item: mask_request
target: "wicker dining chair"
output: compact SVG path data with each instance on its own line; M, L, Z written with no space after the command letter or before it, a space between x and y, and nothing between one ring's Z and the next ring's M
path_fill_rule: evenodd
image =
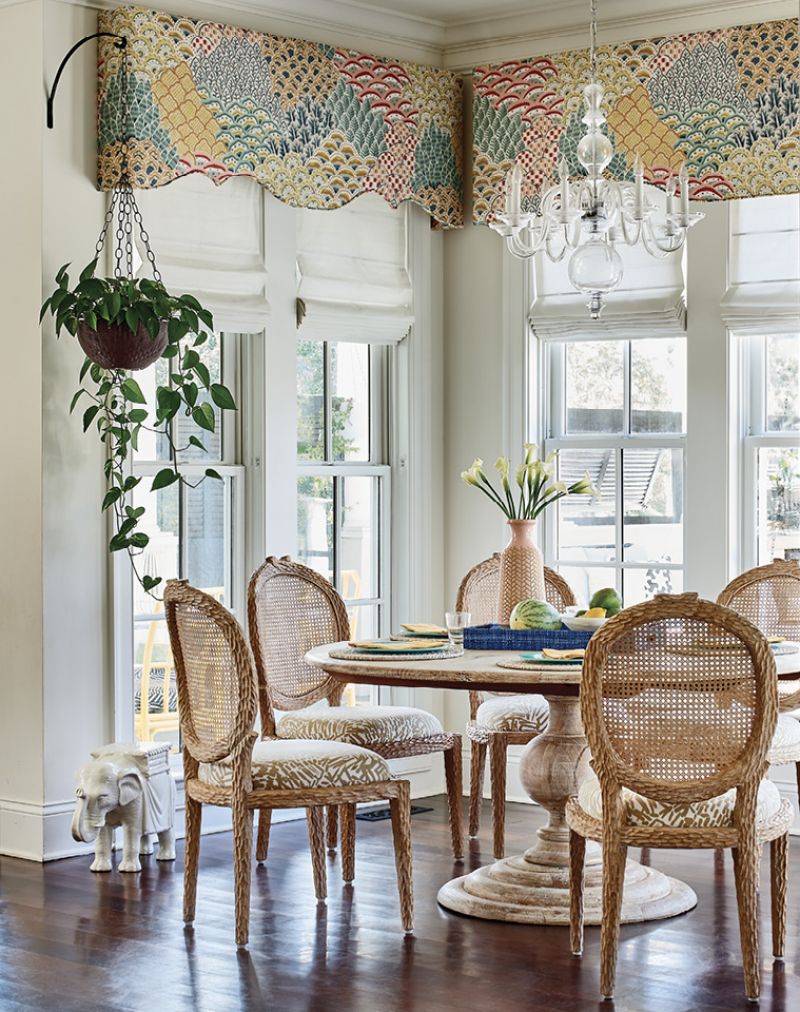
M517 695L469 691L470 718L466 730L471 746L469 819L468 828L470 837L476 837L479 831L487 748L489 753L494 856L499 859L504 855L507 748L513 744L526 744L545 730L548 719L548 704L541 695ZM461 582L457 598L456 610L469 612L471 626L497 621L500 575L500 554L496 553L469 571ZM552 569L545 567L545 585L547 601L560 611L576 603L572 590L563 578Z
M766 779L769 747L777 719L777 693L774 657L765 638L751 623L733 611L689 594L660 596L620 612L593 635L586 652L581 683L581 710L594 770L567 804L566 817L570 832L571 948L579 956L583 942L583 886L586 839L602 842L601 995L613 996L627 848L733 848L746 997L755 1000L760 992L757 895L761 844L771 842L773 954L783 954L786 924L787 845L792 816L788 802L782 801L775 785Z
M234 848L235 944L248 943L253 823L253 809L263 812L284 808L306 807L316 898L326 898L326 867L323 816L325 806L336 804L354 812L356 803L388 799L391 813L402 924L405 932L411 932L413 911L410 826L410 786L408 780L392 780L386 761L367 749L345 743L280 740L262 732L260 741L254 727L259 702L253 657L239 623L218 601L183 581L168 581L164 601L176 670L184 765L186 831L183 914L185 923L194 921L200 841L202 804L232 808ZM343 837L343 879L351 881L354 873L353 834ZM267 717L272 718L268 700L262 701Z
M732 580L719 595L716 603L730 608L742 615L759 628L765 636L780 636L789 640L800 641L800 561L776 559L771 563L751 569ZM800 707L800 680L778 682L780 712L769 754L770 764L794 763L800 799L800 722L789 713Z
M258 675L262 728L278 737L343 741L364 746L387 760L443 752L453 853L456 860L463 860L461 735L444 732L439 720L422 709L394 706L341 706L343 683L304 662L305 654L315 646L348 640L351 634L345 604L333 586L317 572L286 557L269 557L251 577L248 592L248 617L250 637ZM335 806L328 809L328 845L332 850L338 843L338 814ZM271 706L288 712L275 725ZM264 847L260 818L257 855ZM322 708L312 705L326 699L328 706Z

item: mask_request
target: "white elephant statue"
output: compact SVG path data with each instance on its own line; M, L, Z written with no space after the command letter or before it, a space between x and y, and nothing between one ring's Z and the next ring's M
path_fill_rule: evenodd
M114 829L121 825L123 832L123 855L117 869L121 872L137 872L141 870L139 855L152 853L151 835L157 834L159 843L156 860L163 861L175 860L174 823L176 785L168 767L168 745L142 746L112 743L93 752L93 759L77 771L76 807L72 823L72 837L79 842L95 842L95 857L89 869L96 872L111 872Z

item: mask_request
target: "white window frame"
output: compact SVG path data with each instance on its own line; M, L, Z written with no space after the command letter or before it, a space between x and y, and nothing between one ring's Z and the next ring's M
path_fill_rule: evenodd
M744 571L758 565L758 452L763 448L800 449L800 432L768 432L766 426L766 388L767 340L771 335L767 321L763 335L753 336L732 334L732 338L738 345L738 354L732 357L738 365L739 375L733 377L732 390L738 390L737 402L733 412L738 413L738 478L735 474L731 487L731 495L738 495L740 504L739 533L739 570Z
M686 431L680 434L669 433L569 434L566 430L566 407L564 400L566 369L566 342L537 342L539 346L539 375L546 378L541 393L542 417L539 423L544 434L544 454L554 450L611 449L616 456L615 557L613 561L572 560L559 557L556 551L558 544L558 506L545 511L544 536L544 552L546 564L558 570L562 567L614 570L617 588L624 586L622 578L624 570L646 570L654 568L680 572L685 582L687 547L685 468L687 441ZM626 562L623 558L622 546L624 538L624 510L621 459L622 451L649 447L682 450L684 463L684 476L682 526L682 562ZM623 339L624 345L623 419L630 420L631 374L631 340Z

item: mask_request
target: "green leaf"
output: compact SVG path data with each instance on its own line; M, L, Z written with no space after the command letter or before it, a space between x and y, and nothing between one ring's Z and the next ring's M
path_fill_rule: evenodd
M182 387L184 398L187 404L193 407L196 403L199 392L198 385L192 382L186 382Z
M179 346L172 344L168 345L162 353L162 358L170 358L176 356L179 352Z
M83 431L86 432L92 421L98 413L100 409L98 405L92 405L84 412L83 419Z
M167 487L175 482L179 479L179 475L171 468L163 468L154 477L151 487L151 491L155 491Z
M227 387L222 384L211 384L210 389L211 396L215 404L223 409L236 410L236 405L233 397Z
M107 492L102 503L102 510L104 511L107 509L121 498L122 492L118 487L114 487Z
M198 426L213 433L215 429L215 418L213 409L209 403L205 402L192 409L192 418Z
M222 481L223 479L221 475L213 468L207 468L205 471L206 478L207 477L215 479Z
M170 318L168 326L168 339L170 344L174 344L181 340L188 332L188 326L181 320L177 318Z
M115 291L106 299L105 305L107 306L109 314L112 319L116 317L120 313L122 302L121 296L119 292Z
M80 388L74 395L71 402L69 410L70 415L72 413L80 397L87 392L84 388Z
M83 281L94 276L95 270L97 265L98 259L96 256L95 259L86 266L81 273L79 280Z
M116 534L109 540L109 549L112 553L129 548L129 541L126 535Z
M193 343L193 347L197 347L201 345L207 341L208 335L205 331L199 333Z
M130 421L138 424L143 422L148 418L148 413L146 409L133 409L128 412L128 417Z
M146 511L144 506L136 508L130 506L126 506L126 512L127 516L133 519L137 519L141 517Z
M199 354L195 351L190 349L185 352L181 367L185 370L188 370L192 368L200 362Z
M58 271L55 278L56 284L63 288L69 285L69 279L66 272L68 267L70 266L70 263L66 263Z
M79 380L82 381L87 373L91 367L92 363L90 359L86 357L81 368L79 375Z
M46 299L41 308L39 316L39 323L41 324L46 313L49 307L51 302L52 296Z
M149 542L149 536L143 532L138 532L130 535L130 544L134 547L141 549L145 548Z
M161 320L154 314L146 319L146 327L151 338L155 340L158 336L161 324Z
M213 329L213 317L211 313L207 310L201 308L198 311L198 316L200 319L209 329Z
M168 420L174 416L180 408L182 401L179 393L175 390L165 387L158 387L156 393L156 400L158 409L158 413L161 420Z
M193 370L200 380L205 388L208 389L210 385L210 374L208 369L205 364L200 361L193 366Z
M127 400L136 403L146 404L146 399L137 381L129 377L122 382L121 389Z
M65 300L70 300L74 301L74 295L69 291L64 289L60 289L53 293L50 299L51 311L57 310Z
M87 296L91 299L99 299L103 297L106 291L106 287L103 281L92 277L80 282L75 291L79 296Z
M135 334L138 329L139 317L135 310L129 307L125 312L125 321L130 330Z
M84 314L84 321L89 328L93 331L97 331L97 317L94 311L90 310L86 310Z
M189 444L198 448L202 451L206 453L206 448L202 442L195 436L191 435L189 438Z
M124 491L128 492L135 488L141 481L141 477L132 476L128 476L124 482ZM142 506L142 511L144 508Z
M162 577L155 577L145 574L142 578L142 585L144 590L148 592L152 590L162 582Z

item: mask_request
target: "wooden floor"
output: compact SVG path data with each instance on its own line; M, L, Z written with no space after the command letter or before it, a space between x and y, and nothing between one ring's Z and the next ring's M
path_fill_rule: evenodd
M231 837L225 834L203 838L196 925L185 931L181 921L182 846L174 865L143 858L142 875L91 875L86 858L71 859L44 865L0 857L0 1011L53 1010L57 1012L183 1012L269 1009L273 1012L444 1012L512 1012L516 1010L619 1010L641 1012L753 1009L743 998L731 859L719 863L711 852L652 852L652 863L692 884L701 901L694 911L669 921L623 928L616 1002L600 1004L598 988L598 929L588 929L585 953L580 961L569 956L566 929L519 926L473 920L444 911L435 903L436 888L460 869L450 862L447 824L442 799L434 799L434 812L414 816L415 935L406 939L400 930L388 823L359 823L356 886L342 887L337 858L330 859L328 904L314 902L304 821L274 826L269 865L254 872L250 950L237 951L233 944ZM791 840L790 914L786 963L772 963L769 950L768 904L762 901L762 1009L800 1010L800 839ZM543 815L540 809L511 805L508 820L509 852L523 849ZM468 869L489 861L487 811L481 841L472 841Z

